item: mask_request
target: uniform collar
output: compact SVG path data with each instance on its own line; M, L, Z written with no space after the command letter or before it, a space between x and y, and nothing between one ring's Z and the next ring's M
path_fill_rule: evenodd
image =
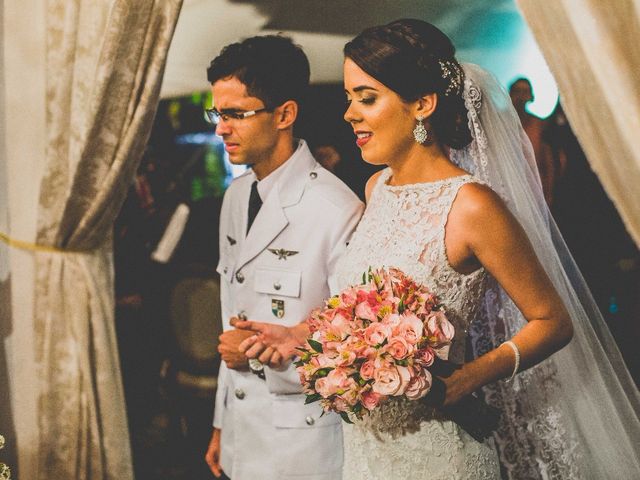
M316 166L316 162L311 153L305 140L299 139L297 147L293 154L281 165L267 176L258 182L258 191L263 202L265 202L270 195L277 193L282 207L290 206L298 202L301 196L310 173ZM253 180L257 179L254 172L252 172Z

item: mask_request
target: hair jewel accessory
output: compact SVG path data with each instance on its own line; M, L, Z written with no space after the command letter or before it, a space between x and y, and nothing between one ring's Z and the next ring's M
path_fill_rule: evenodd
M413 131L413 135L416 142L420 144L424 144L426 142L430 140L430 132L425 127L423 121L424 117L422 115L418 115L416 119L417 123Z
M456 61L450 60L439 60L438 62L440 66L442 74L441 75L443 79L447 80L447 86L444 92L445 97L452 94L461 95L463 87L463 76L461 67Z

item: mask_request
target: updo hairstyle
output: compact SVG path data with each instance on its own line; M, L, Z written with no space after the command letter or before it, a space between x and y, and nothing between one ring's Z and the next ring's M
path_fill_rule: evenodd
M436 27L424 21L413 19L401 19L382 26L377 26L366 29L344 46L344 55L353 61L365 72L395 92L406 102L412 102L427 94L436 93L438 101L434 112L429 119L432 128L438 141L447 146L458 149L467 146L472 139L467 120L467 112L462 94L464 86L464 72L455 57L455 48L449 38Z

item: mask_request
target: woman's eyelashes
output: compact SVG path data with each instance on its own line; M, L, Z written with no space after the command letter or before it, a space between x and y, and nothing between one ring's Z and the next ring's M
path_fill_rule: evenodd
M365 97L355 100L358 102L365 105L371 105L375 103L376 97L374 96L370 96L372 97ZM345 102L347 107L351 105L353 99L347 98Z

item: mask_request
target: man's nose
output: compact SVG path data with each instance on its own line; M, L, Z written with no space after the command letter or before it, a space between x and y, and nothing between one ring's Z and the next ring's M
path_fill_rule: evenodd
M219 136L227 135L231 133L231 130L228 124L224 120L220 119L216 126L215 133Z

